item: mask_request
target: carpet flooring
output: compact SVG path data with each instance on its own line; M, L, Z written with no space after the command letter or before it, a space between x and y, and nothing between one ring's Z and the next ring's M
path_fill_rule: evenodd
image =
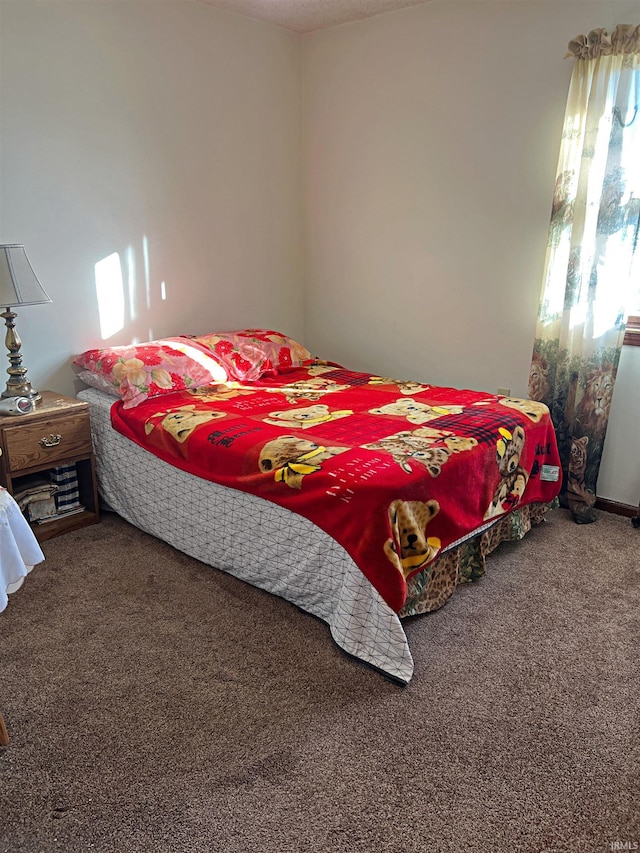
M595 525L576 525L559 509L520 543L502 544L489 560L487 575L474 585L461 587L441 611L406 621L406 630L417 667L411 683L403 688L349 657L333 644L327 626L291 605L187 557L109 513L100 523L43 543L46 561L35 569L0 616L0 704L12 741L0 751L0 853L137 853L203 851L234 853L549 853L599 853L640 847L640 534L627 518L601 513Z

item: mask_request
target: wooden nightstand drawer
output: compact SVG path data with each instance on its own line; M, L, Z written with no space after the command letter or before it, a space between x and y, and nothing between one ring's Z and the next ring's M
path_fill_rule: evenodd
M51 466L81 455L89 455L92 451L89 414L75 413L70 415L43 420L32 424L27 423L14 427L5 428L5 451L7 455L6 463L12 472Z

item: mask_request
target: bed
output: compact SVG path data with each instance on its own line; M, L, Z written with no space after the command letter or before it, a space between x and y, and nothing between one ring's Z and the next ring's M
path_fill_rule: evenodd
M76 359L82 381L90 385L77 395L90 404L99 491L105 504L131 523L193 557L285 599L326 622L336 643L347 653L403 684L411 681L413 662L402 619L441 608L461 583L475 580L485 572L485 556L503 540L521 538L555 503L560 486L560 466L554 432L546 406L531 401L378 376L314 358L302 345L272 330L245 330L167 339L136 346L87 351Z

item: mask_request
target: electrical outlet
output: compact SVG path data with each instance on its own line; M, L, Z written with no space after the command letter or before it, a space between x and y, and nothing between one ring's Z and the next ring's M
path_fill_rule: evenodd
M510 395L510 389L508 388L498 388L497 390L497 394L503 396L509 397Z

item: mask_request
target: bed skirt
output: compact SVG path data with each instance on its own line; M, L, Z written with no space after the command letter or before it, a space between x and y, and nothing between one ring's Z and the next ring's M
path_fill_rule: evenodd
M515 510L495 523L491 527L437 558L428 568L409 580L407 601L398 615L405 617L431 612L440 608L453 593L459 584L474 582L486 573L486 557L502 542L520 540L528 533L531 527L541 523L549 510L559 505L557 499L551 504L531 504Z

